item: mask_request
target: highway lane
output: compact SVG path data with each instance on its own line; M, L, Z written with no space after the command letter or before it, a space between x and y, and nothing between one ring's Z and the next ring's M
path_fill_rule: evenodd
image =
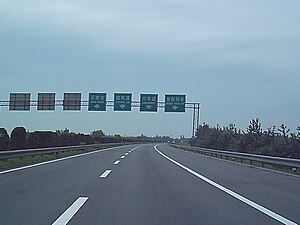
M154 145L120 147L110 150L45 165L33 168L0 175L0 224L66 224L69 215L70 219L69 224L193 224L283 224L261 212L205 182L194 175L165 158L154 149ZM291 221L300 223L299 212L300 199L299 194L300 178L289 176L209 158L170 147L166 144L158 145L157 150L176 161L198 173L278 214ZM60 216L65 217L60 220Z
M90 186L98 182L100 174L104 170L110 167L115 160L135 146L126 146L124 147L118 147L108 151L102 151L98 153L56 162L36 167L4 174L0 174L0 224L9 225L13 225L28 224L32 225L37 224L41 225L52 224L58 216L80 196L85 195Z
M189 152L183 152L178 149L166 146L162 150L162 152L167 154L173 159L178 161L212 180L249 199L254 201L262 206L272 210L277 213L300 223L300 177L278 173L260 168L255 168L251 166L233 163L228 161L203 156Z

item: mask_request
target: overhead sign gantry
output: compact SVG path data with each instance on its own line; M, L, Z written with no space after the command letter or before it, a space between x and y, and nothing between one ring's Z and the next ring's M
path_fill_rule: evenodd
M158 112L158 108L164 108L164 111L168 113L185 113L187 109L192 109L193 113L192 136L194 137L199 126L200 114L200 103L192 103L186 102L186 95L182 94L166 94L165 96L164 102L159 102L159 94L140 94L140 101L132 101L132 93L114 93L114 101L107 100L107 93L90 93L87 101L82 99L81 93L64 93L63 100L55 100L55 93L38 93L38 100L31 100L31 93L10 93L10 97L9 101L0 101L0 106L9 106L9 111L30 111L31 106L36 106L38 111L54 111L57 106L63 106L63 111L80 111L83 106L87 106L89 111L106 111L107 107L113 107L113 110L122 112L131 111L133 107L140 109L140 112L150 112L154 113Z

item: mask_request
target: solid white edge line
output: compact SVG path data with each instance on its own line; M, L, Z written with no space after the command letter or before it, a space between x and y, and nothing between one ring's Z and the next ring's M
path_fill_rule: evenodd
M101 178L105 178L110 174L112 170L107 170L99 177Z
M88 197L79 197L62 215L51 225L66 225L74 216L84 204L88 199Z
M297 225L295 222L291 221L260 205L236 193L225 187L224 187L217 183L209 179L204 176L199 174L191 169L185 166L165 155L157 149L158 144L154 146L154 148L160 155L172 162L183 169L213 186L226 193L237 199L254 208L259 211L276 220L284 224L289 225Z
M2 174L13 172L20 170L22 170L35 167L52 163L61 161L66 160L73 158L80 157L87 155L93 154L97 153L111 150L117 148L124 147L122 146L119 146L115 147L104 149L94 151L86 153L84 153L80 154L57 159L48 161L35 164L22 167L12 169L3 171L0 172L0 176Z

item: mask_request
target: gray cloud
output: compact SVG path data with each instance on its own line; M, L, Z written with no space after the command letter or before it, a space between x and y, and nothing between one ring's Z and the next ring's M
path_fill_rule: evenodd
M112 93L119 90L132 91L137 97L140 92L156 92L161 94L173 92L187 93L189 100L200 101L203 105L203 121L224 124L234 122L244 128L252 117L260 117L267 126L284 122L293 127L299 124L299 119L295 116L300 110L299 106L300 98L298 88L300 84L298 59L300 55L300 18L299 13L300 5L299 1L187 1L106 1L28 1L7 0L1 1L0 12L0 56L1 100L7 98L9 92L26 90L34 92L52 90L61 93L68 90L77 90L87 92L100 89ZM185 135L190 133L188 125L184 125ZM14 121L8 121L6 126L14 126ZM93 123L88 121L85 132ZM155 128L152 129L151 134L155 134ZM128 129L129 134L136 132Z

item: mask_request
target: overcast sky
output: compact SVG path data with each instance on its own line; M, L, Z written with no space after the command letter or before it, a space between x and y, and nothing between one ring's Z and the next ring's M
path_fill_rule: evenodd
M92 1L74 0L70 1L58 0L26 0L0 0L0 100L8 100L10 92L30 92L35 101L39 92L56 92L56 99L63 99L63 92L82 92L83 100L87 100L89 92L106 92L109 100L113 100L113 92L133 92L133 100L139 100L139 93L158 93L160 101L164 101L164 94L186 94L188 102L201 102L201 123L206 122L213 126L217 124L225 126L233 122L238 128L245 129L252 118L259 118L264 128L284 123L294 131L300 124L300 0L253 0L249 1L227 0L192 0L188 1L174 0L154 0L150 1L132 0L102 0ZM157 113L140 113L138 108L130 112L113 112L111 107L105 112L88 112L86 107L80 112L64 112L59 106L55 112L38 112L34 106L30 112L9 112L7 107L0 107L0 127L5 127L9 132L16 126L23 126L30 131L39 130L52 130L68 128L76 132L89 133L96 129L102 129L106 134L138 135L142 134L153 135L192 136L192 110L182 114L164 113L162 109Z

